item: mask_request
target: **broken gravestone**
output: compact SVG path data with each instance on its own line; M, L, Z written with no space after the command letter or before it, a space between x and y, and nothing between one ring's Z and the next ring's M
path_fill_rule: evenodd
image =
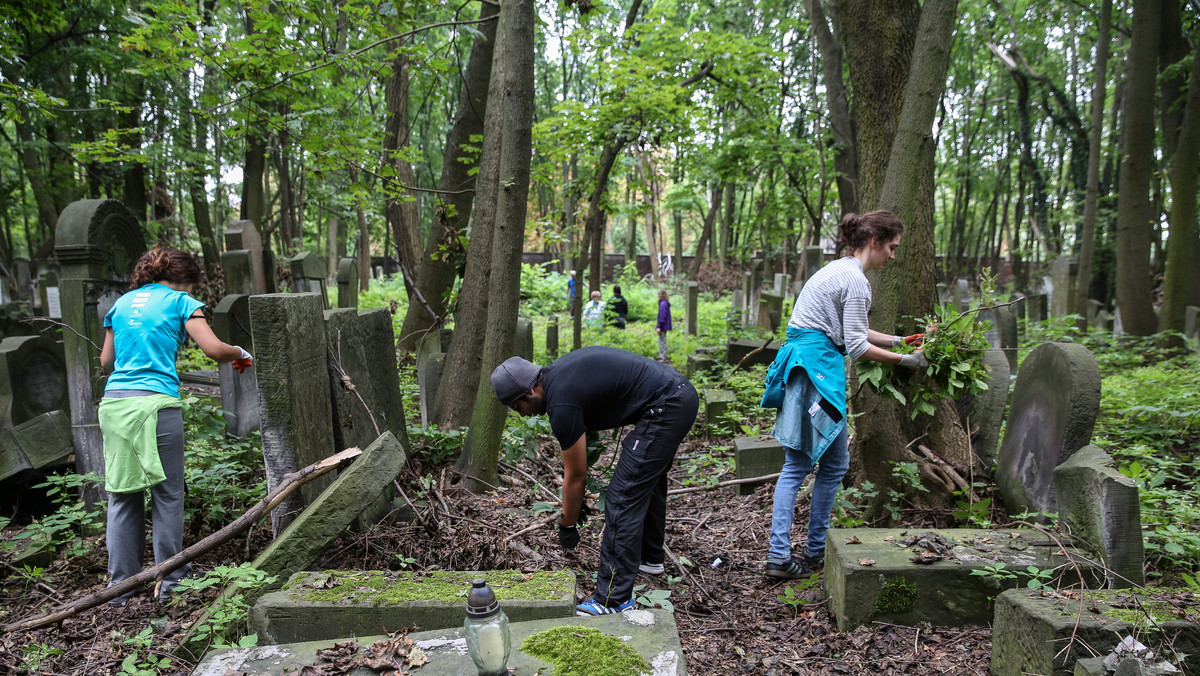
M75 451L72 441L68 416L63 410L43 414L0 433L0 481L14 476L26 470L38 470L67 464Z
M6 429L51 411L69 409L66 369L62 344L44 334L30 336L8 337L0 341L0 430Z
M259 394L257 368L252 365L239 374L229 362L218 363L218 371L221 394L221 402L226 424L226 433L235 437L244 437L254 430L260 429ZM214 334L224 342L241 347L256 355L251 329L249 300L250 296L242 294L231 294L224 297L213 312L212 327Z
M1001 350L989 349L984 352L984 360L988 370L988 389L974 395L964 395L955 402L960 419L970 435L972 450L982 471L989 476L993 474L996 462L996 453L999 445L1010 388L1009 360Z
M1144 584L1144 551L1138 487L1136 481L1118 471L1112 458L1099 447L1089 444L1076 452L1053 471L1059 520L1068 526L1072 537L1087 543L1099 553L1111 575L1107 586L1120 589Z
M996 480L1007 509L1014 514L1028 511L1051 513L1056 511L1054 469L1090 441L1100 402L1100 374L1094 357L1083 345L1064 343L1045 343L1033 350L1022 364L1014 389L1005 434L998 457Z

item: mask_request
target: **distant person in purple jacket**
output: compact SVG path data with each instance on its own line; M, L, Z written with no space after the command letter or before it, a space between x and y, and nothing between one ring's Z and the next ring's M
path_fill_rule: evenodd
M659 307L657 321L657 328L659 347L659 361L667 361L668 357L667 334L672 328L670 306L666 290L660 290L658 295L659 299Z

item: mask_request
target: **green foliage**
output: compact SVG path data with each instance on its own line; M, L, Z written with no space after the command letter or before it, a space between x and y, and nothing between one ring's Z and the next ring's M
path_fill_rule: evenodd
M899 521L901 517L900 509L907 495L913 491L928 492L928 488L922 484L917 463L893 461L892 466L893 487L888 490L888 500L884 506L889 512L892 519Z
M568 312L568 275L556 272L548 272L546 266L522 263L521 268L520 296L524 312L531 315L547 315ZM581 283L576 291L583 289Z
M461 449L466 437L466 427L455 429L442 429L432 426L408 425L407 430L410 443L416 449L420 449L422 457L434 465L439 464L458 453Z
M180 606L201 602L201 597L212 591L218 591L218 598L209 608L209 613L203 622L195 627L197 639L211 641L212 648L251 647L257 644L257 634L245 635L249 607L243 594L237 593L221 596L219 590L234 585L241 590L258 590L274 583L276 578L257 569L247 562L236 566L219 565L201 577L186 577L178 582L170 604Z
M262 463L261 442L257 431L243 438L226 437L223 415L211 402L187 394L184 398L184 423L187 452L185 456L185 480L188 487L184 508L186 521L198 520L213 530L219 529L266 496L266 481Z
M711 446L709 450L721 453L717 455L712 452L705 452L692 456L684 458L680 464L685 474L682 483L686 486L713 486L721 481L721 476L733 472L734 459L728 455L729 446Z
M1054 569L1043 569L1029 564L1024 570L1017 570L1009 569L1004 561L998 561L994 564L984 568L972 570L970 574L974 576L988 577L995 580L1003 587L1010 587L1012 582L1023 583L1026 588L1035 590L1052 588L1052 584L1054 573Z
M525 639L519 648L522 652L555 665L553 674L587 674L591 676L635 676L653 671L651 666L634 650L619 639L592 627L570 626L561 626L537 633Z
M30 673L39 673L47 659L63 654L63 650L45 643L37 642L31 642L23 648L21 657L24 668Z
M176 359L176 368L181 373L190 371L211 370L215 370L219 367L216 362L210 358L206 356L200 348L189 342L179 350Z
M634 586L633 593L637 603L646 607L659 607L672 612L674 611L674 605L669 599L672 591L664 589L647 589L645 583Z
M819 574L815 573L793 585L785 587L784 592L776 597L781 601L795 614L805 605L813 602L802 597L800 593L816 588L820 583L820 578Z
M991 519L992 502L990 496L975 500L970 499L973 489L979 489L986 488L987 484L980 482L972 482L970 489L961 489L953 494L959 498L956 502L956 507L951 515L958 521L966 523L969 527L976 528L989 529L994 525Z
M367 292L360 291L359 298L359 310L364 310L376 308L388 308L392 315L394 334L398 339L401 335L401 331L408 304L408 296L401 274L392 274L379 279L371 279Z
M136 635L126 636L121 629L113 629L112 636L114 642L121 641L129 652L121 663L121 674L126 674L130 676L155 676L171 668L173 661L170 657L161 656L156 654L151 650L155 636L154 626L146 626Z
M43 483L38 484L33 488L44 488L56 507L54 512L32 523L14 535L11 542L4 542L4 549L13 549L26 541L47 543L52 550L68 557L83 556L91 552L94 546L92 542L80 536L98 531L105 523L105 514L102 506L89 511L83 500L81 491L89 484L102 483L102 477L92 473L82 475L68 473L59 475L49 475Z
M865 514L869 504L878 494L878 490L872 482L864 481L857 486L841 486L836 494L833 514L836 525L842 528L853 528L867 525Z

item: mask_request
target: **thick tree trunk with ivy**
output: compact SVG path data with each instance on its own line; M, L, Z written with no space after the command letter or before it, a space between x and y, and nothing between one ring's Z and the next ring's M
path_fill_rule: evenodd
M1161 0L1134 0L1132 31L1127 64L1126 82L1128 87L1121 129L1120 189L1118 199L1117 228L1117 304L1125 332L1138 336L1152 335L1156 330L1158 322L1151 303L1150 242L1154 216L1149 197L1149 190L1154 170L1156 67L1158 53Z
M488 99L489 80L492 68L497 23L494 19L478 25L481 35L475 39L460 92L454 120L447 137L443 157L438 199L422 261L416 275L415 290L424 302L414 298L410 299L398 346L404 350L413 351L426 332L440 325L447 310L447 296L463 263L464 250L460 239L470 219L475 195L476 175L471 171L477 167L478 137L482 135ZM478 18L494 17L500 11L497 5L483 3Z
M1183 332L1186 308L1188 304L1190 275L1198 260L1193 257L1197 235L1197 179L1200 172L1200 40L1194 55L1187 96L1179 129L1178 142L1170 168L1172 202L1169 219L1170 229L1159 330ZM1182 349L1185 345L1182 340L1172 337L1171 342Z
M852 2L843 8L842 42L846 45L858 122L862 210L891 209L907 226L895 260L873 279L872 329L895 334L902 316L921 316L932 311L936 300L934 264L933 212L933 121L945 79L958 0L926 0L923 11L912 1L883 3ZM935 415L914 418L893 399L881 399L863 387L852 404L857 417L852 455L860 479L868 480L881 490L874 507L878 514L891 489L905 492L892 475L894 463L916 463L926 492L909 492L906 499L919 506L953 505L953 484L936 464L917 451L921 444L951 464L968 464L969 443L950 401L942 404ZM911 54L911 62L900 56Z
M480 217L486 203L493 219L491 257L491 293L487 308L486 323L490 328L483 343L482 368L477 377L477 388L469 431L458 466L470 479L467 486L474 490L484 490L497 484L500 441L507 409L497 400L490 385L490 372L513 353L515 328L520 292L521 252L524 239L530 175L534 89L534 0L507 0L501 9L497 34L497 53L491 79L479 189Z

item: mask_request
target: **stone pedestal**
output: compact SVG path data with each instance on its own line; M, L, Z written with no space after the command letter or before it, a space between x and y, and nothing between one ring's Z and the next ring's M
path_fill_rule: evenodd
M762 439L755 437L736 437L734 441L735 479L746 479L775 474L781 471L785 457L785 451L782 445L774 438ZM738 495L748 495L765 482L737 484Z

